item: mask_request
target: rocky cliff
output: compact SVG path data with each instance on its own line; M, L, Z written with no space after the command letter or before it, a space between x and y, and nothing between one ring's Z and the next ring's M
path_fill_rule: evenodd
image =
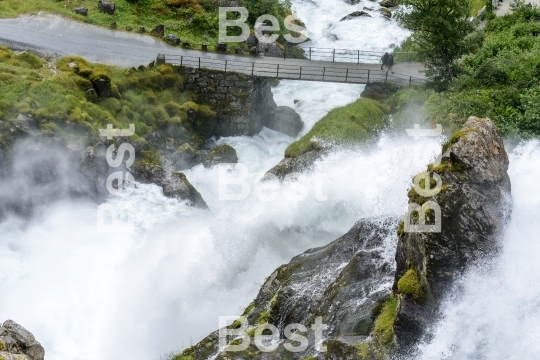
M394 290L400 295L394 328L397 344L407 346L417 340L426 326L435 315L439 304L450 288L454 280L470 267L496 254L500 248L503 229L511 211L510 180L507 172L509 161L501 137L491 120L470 117L461 130L453 134L444 146L440 163L428 166L429 180L424 179L424 183L419 182L419 188L413 188L409 193L409 203L422 204L426 213L426 225L440 223L440 231L430 232L407 232L407 226L400 225L398 246L396 254L396 271ZM419 211L410 211L404 220L419 225ZM440 219L435 207L427 202L440 206ZM425 188L427 180L434 194Z
M30 332L20 325L11 320L6 320L0 327L0 359L11 360L43 360L45 355L45 350Z
M410 203L416 203L407 214L408 225L395 219L365 219L358 222L348 233L325 247L310 250L277 269L265 282L253 303L247 307L242 317L227 328L239 330L243 334L228 339L228 347L219 347L218 330L195 346L184 351L182 359L204 359L217 354L217 359L380 359L407 354L437 315L437 307L457 277L472 266L498 253L504 225L509 218L511 205L510 182L507 172L508 158L498 131L490 120L471 117L460 131L454 133L443 147L440 162L430 165L427 172L414 179L415 185L408 194ZM231 347L245 342L245 336L254 339L257 326L266 323L276 326L278 334L274 340L277 348L269 352L261 351L251 339L249 346L241 351L231 351ZM296 323L307 326L301 332L308 340L307 346L301 352L290 352L284 347L292 342L286 332L286 325ZM327 327L323 332L323 342L317 345L313 326L318 316ZM414 225L426 225L416 229ZM295 347L300 343L292 341Z

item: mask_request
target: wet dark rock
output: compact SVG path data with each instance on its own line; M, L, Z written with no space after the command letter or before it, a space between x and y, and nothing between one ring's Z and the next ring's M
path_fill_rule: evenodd
M398 289L398 281L410 270L414 270L418 276L418 280L426 294L425 299L416 299L406 296L400 298L394 331L398 345L406 348L418 340L428 321L433 319L441 302L452 286L455 279L471 267L496 255L501 247L503 229L509 219L511 209L510 180L507 172L509 161L500 135L492 120L470 117L461 130L453 134L443 148L441 165L430 165L428 170L439 175L442 181L442 189L432 197L419 195L413 188L409 193L409 202L434 208L434 205L427 205L426 201L432 201L440 207L440 232L407 232L405 227L400 231L396 257L397 268L395 278L394 289ZM437 211L431 211L426 216L426 224L435 224Z
M143 26L139 26L137 31L140 33L145 33L146 31L145 27Z
M0 358L4 359L33 360L44 360L45 350L30 332L22 326L11 320L6 320L0 327Z
M117 29L118 25L117 25L116 21L112 21L114 22L111 22L110 27L112 29Z
M332 352L326 354L326 359L355 359L349 356L335 356L344 353L354 355L348 346L335 346L330 342L344 343L356 343L366 339L373 323L372 309L390 293L393 274L393 258L385 249L396 240L395 232L397 218L363 219L354 225L345 235L323 247L312 249L292 259L290 263L281 266L270 275L262 286L254 302L246 309L245 316L250 328L257 326L262 317L277 327L283 340L283 332L286 325L296 323L304 324L309 329L306 336L309 340L309 345L306 351L295 353L287 352L281 344L276 351L264 356L253 344L244 352L223 352L216 358L223 359L271 358L276 359L303 359L308 356L317 355L314 345L314 334L310 327L316 317L322 316L322 322L329 326L324 332L325 341ZM193 347L186 350L183 355L191 355L195 359L205 359L218 352L217 331Z
M88 14L88 9L85 7L76 7L75 9L74 7L74 12L78 14L83 16L87 16Z
M340 19L340 21L344 21L353 19L359 17L371 17L371 15L364 11L356 11Z
M172 45L178 46L180 43L181 42L179 38L172 34L168 34L165 39L166 41Z
M276 177L280 180L284 180L287 175L294 173L300 173L304 172L311 171L314 163L318 160L324 155L324 151L312 150L297 156L289 158L285 158L282 160L275 166L269 170L267 172L261 181L265 181L273 179Z
M268 120L265 124L265 126L276 131L278 131L294 138L298 136L304 125L299 114L293 109L289 107L285 106L278 106L274 111L273 117Z
M243 50L241 48L237 47L236 49L235 47L235 54L241 55L243 54Z
M143 160L134 165L134 176L136 180L142 182L153 183L163 188L163 194L168 197L175 198L182 201L186 201L188 205L203 209L208 209L208 207L201 195L191 184L183 173L174 171L171 172L164 169L161 166L147 162Z
M110 14L108 15L113 15L115 11L115 3L101 0L99 0L98 3L98 10L103 13Z
M386 8L393 7L397 6L397 4L396 0L383 0L379 2L379 5Z
M133 27L129 25L128 25L125 27L126 31L132 31L133 29Z
M230 163L238 163L238 157L235 149L230 146L225 144L221 144L214 147L204 156L202 162L205 167L211 167L219 164Z
M390 10L386 8L382 8L378 10L381 14L387 18L391 18L392 17L392 13L391 10Z
M202 152L193 148L189 143L185 143L177 148L175 152L171 156L171 160L175 169L181 170L188 169L200 163L203 156Z

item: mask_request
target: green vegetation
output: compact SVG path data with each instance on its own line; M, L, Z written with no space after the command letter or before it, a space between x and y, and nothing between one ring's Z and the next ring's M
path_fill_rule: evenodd
M369 350L369 344L367 343L361 343L353 345L358 349L358 353L357 356L361 359L363 360L368 358Z
M540 22L536 21L540 16L540 9L528 7L522 4L515 9L513 14L502 17L491 18L486 25L484 42L474 53L462 59L460 77L446 93L436 94L429 99L430 112L435 123L441 119L450 120L459 126L471 115L491 118L504 135L536 136L540 134L540 36Z
M258 325L262 325L267 323L269 318L270 312L271 311L265 311L260 314L258 321L257 320Z
M176 356L171 359L173 360L194 360L192 356L187 356L179 354L177 355Z
M425 298L425 294L422 286L420 282L417 274L415 270L410 269L400 278L397 285L399 293L406 295L411 298L416 300L421 301Z
M433 85L440 89L445 89L456 77L456 61L468 52L468 42L465 37L472 31L472 24L468 19L471 12L471 0L441 0L437 1L427 0L399 0L398 3L408 7L408 9L399 11L396 15L396 19L406 28L414 31L413 40L419 45L417 49L422 59L426 69L426 73Z
M393 341L393 326L395 319L397 311L397 297L394 295L390 295L384 303L381 311L375 322L373 330L372 335L378 344L389 347L392 347Z
M370 99L361 98L356 101L346 106L334 109L316 123L313 127L307 134L297 141L288 146L285 152L285 157L293 157L309 151L320 149L326 143L351 144L366 140L384 126L384 122L383 118L384 112L382 105L378 102Z
M18 54L4 47L0 47L0 118L8 122L15 122L21 113L32 120L30 126L43 133L51 133L64 138L77 137L90 134L95 135L108 124L112 124L116 128L126 128L131 124L135 124L135 134L130 139L149 152L144 157L144 161L156 163L158 155L145 138L153 127L164 130L167 135L181 142L200 144L206 133L207 127L212 126L215 114L208 106L195 104L188 92L183 91L183 78L170 65L161 65L156 68L149 68L142 71L125 70L101 65L91 64L78 57L66 57L46 66L42 60L31 53L25 52ZM6 145L6 139L10 134L1 133L0 145Z
M485 6L491 5L491 3L490 1L482 0L471 0L471 4L470 5L471 9L470 14L471 17L476 17L479 11Z
M16 0L8 1L0 1L0 17L15 17L22 14L34 14L41 12L56 14L90 24L106 27L110 27L112 21L116 22L119 30L126 30L127 26L135 31L142 25L148 32L159 24L163 24L165 28L165 34L173 34L177 36L184 42L214 45L218 40L218 0L114 0L116 10L112 16L98 11L98 0L78 0L74 2L67 0L36 0L32 1ZM274 0L251 0L245 2L244 6L248 9L250 15L248 21L252 28L256 19L263 14L274 14L280 21L280 28L284 30L283 19L290 14L290 2ZM85 16L77 14L72 10L77 7L86 7L89 15ZM232 51L235 46L230 46Z

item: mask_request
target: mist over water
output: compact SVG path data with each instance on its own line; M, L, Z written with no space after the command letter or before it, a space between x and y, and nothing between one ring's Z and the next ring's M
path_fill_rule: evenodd
M472 271L457 284L455 294L446 301L442 311L444 318L436 325L433 340L420 346L422 360L448 359L540 359L540 353L540 288L540 223L537 218L540 213L540 194L538 190L538 180L540 176L540 141L532 140L521 144L509 154L510 162L509 173L512 184L513 209L512 218L506 229L502 254L490 263Z

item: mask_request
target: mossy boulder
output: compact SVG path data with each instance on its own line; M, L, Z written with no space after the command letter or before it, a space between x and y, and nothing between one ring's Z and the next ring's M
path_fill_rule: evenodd
M497 254L501 247L501 238L504 227L509 219L511 206L510 181L507 172L509 161L500 135L492 120L470 117L461 130L455 133L443 147L441 162L428 166L428 171L415 178L422 178L409 193L409 201L423 207L421 213L416 205L405 216L405 226L400 230L396 258L397 265L394 288L400 295L394 330L398 344L406 348L414 343L432 319L442 300L456 279L472 266ZM415 227L421 223L423 216L427 227L419 230Z
M175 169L180 170L188 169L200 163L203 158L202 152L198 150L193 148L189 143L184 143L176 149L176 151L171 155L171 159L174 165Z
M222 144L216 146L209 151L204 157L202 161L205 167L210 167L215 166L221 163L238 163L238 157L236 151L233 147L226 144Z

